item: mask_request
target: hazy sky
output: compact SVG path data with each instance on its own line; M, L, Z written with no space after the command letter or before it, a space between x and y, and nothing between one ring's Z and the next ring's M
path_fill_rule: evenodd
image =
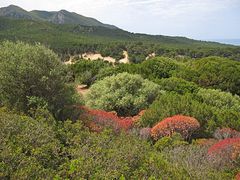
M27 10L32 10L36 9L41 10L51 10L53 11L63 9L87 16L93 17L105 23L112 24L129 31L134 32L139 32L153 34L157 34L179 36L184 36L196 39L211 39L240 38L240 0L0 0L0 7L7 6L11 4L17 5Z

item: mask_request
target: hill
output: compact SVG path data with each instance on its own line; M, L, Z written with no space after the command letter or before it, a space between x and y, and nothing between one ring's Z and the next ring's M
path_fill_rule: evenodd
M67 60L69 56L74 55L82 54L87 52L100 53L105 57L110 56L119 59L123 58L123 51L127 51L131 62L138 63L146 59L150 54L154 54L157 56L178 57L183 58L199 58L211 56L215 56L228 57L235 60L240 60L240 47L212 42L194 40L183 37L174 37L158 35L151 35L128 32L111 25L105 25L94 19L85 17L80 15L63 10L58 12L36 11L28 12L16 6L11 6L0 9L0 34L0 41L9 40L16 41L18 40L31 43L39 42L49 47L61 56L63 60Z
M29 12L19 7L14 5L11 5L7 7L0 8L0 16L21 19L25 19L38 20L50 22L58 24L77 24L87 26L100 26L112 29L116 29L117 27L110 25L105 24L93 18L83 16L73 12L69 12L65 10L55 11L44 11L34 10Z

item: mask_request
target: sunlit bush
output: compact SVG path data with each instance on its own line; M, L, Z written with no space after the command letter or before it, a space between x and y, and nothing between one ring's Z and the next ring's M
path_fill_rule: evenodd
M85 107L81 107L79 108L83 110L83 112L80 117L82 118L80 119L85 119L87 124L91 130L99 132L105 128L112 128L115 132L126 131L130 130L134 125L134 123L140 119L142 115L142 113L141 111L138 115L131 117L120 117L114 112L109 112L101 110L90 109Z
M108 111L116 111L118 115L123 116L130 116L138 114L139 111L146 108L150 104L151 104L158 95L160 91L158 85L150 81L144 79L139 75L134 75L126 73L122 73L120 74L114 75L110 77L106 77L106 78L97 82L90 88L90 92L87 96L86 101L86 105L92 108L97 109L102 109Z
M232 109L238 111L240 111L240 97L236 95L232 95L231 93L213 89L206 89L200 88L198 92L196 93L196 97L199 98L198 100L212 106L219 107L217 108Z
M233 161L239 158L240 156L240 138L228 138L223 140L222 140L216 143L208 149L208 153L209 157L214 159L216 157L221 157L221 160L224 161Z
M179 114L194 117L198 120L201 126L197 134L198 137L207 137L212 136L217 128L228 127L233 128L239 131L240 129L240 112L230 109L225 108L225 109L209 105L203 102L199 102L193 94L187 94L181 95L174 93L170 93L168 92L158 97L150 106L146 111L138 123L142 127L151 127L156 124L159 120Z
M167 136L171 136L175 133L179 133L184 139L188 139L194 131L196 131L200 126L199 122L194 118L192 117L184 116L180 115L177 115L170 117L163 120L156 125L151 129L151 136L156 140L162 137Z

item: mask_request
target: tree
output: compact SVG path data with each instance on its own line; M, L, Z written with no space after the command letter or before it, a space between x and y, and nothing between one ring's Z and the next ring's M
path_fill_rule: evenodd
M158 86L154 83L144 79L139 75L133 75L126 73L119 73L121 74L114 75L110 77L106 77L106 78L97 82L90 88L90 92L87 97L86 104L91 107L97 109L103 109L107 111L115 111L122 116L135 115L141 110L145 108L157 97L159 90Z
M187 81L183 79L174 77L170 77L172 78L167 78L157 79L155 82L159 85L161 89L168 91L170 91L175 92L180 94L193 93L199 90L197 89L199 88L195 83Z
M29 104L29 99L32 99L32 97L41 101L45 101L49 110L55 115L59 114L60 110L67 104L72 102L72 98L73 90L65 85L65 74L64 67L56 55L50 50L39 44L33 45L34 46L20 42L14 43L6 41L8 42L3 42L0 46L0 88L1 100L3 104L8 107L16 109L20 111L26 112L32 107Z
M206 89L200 88L198 92L196 93L196 97L200 99L198 100L201 101L209 105L215 106L219 108L229 109L233 109L239 112L240 110L240 97L237 95L232 95L231 93L213 89Z
M91 61L81 60L71 66L71 68L74 73L76 81L80 83L81 83L85 84L89 86L94 83L94 82L96 79L96 77L101 69L105 69L106 68L111 67L109 63L102 61Z
M194 70L196 70L198 74L195 78L194 81L200 85L200 86L213 88L218 89L220 89L224 91L228 91L234 94L240 94L239 85L240 87L240 63L238 62L229 60L229 59L217 57L207 57L209 58L204 58L193 62L191 66Z
M179 64L171 59L167 58L153 58L155 59L148 60L143 62L140 66L140 67L139 71L141 75L145 78L147 78L151 80L153 79L162 78L168 78L172 76L172 72L175 70L179 69Z

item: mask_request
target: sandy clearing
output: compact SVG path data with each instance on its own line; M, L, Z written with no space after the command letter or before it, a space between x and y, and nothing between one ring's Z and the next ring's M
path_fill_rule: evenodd
M146 58L147 61L148 59L156 57L156 53L153 53L149 54Z
M111 63L115 63L116 61L117 60L111 57L104 57L99 53L93 54L95 53L85 53L83 54L82 55L83 59L90 60L92 61L100 59L104 61L107 61Z
M99 60L99 59L104 61L108 61L107 62L115 64L116 63L116 59L113 58L109 56L108 57L104 57L99 53L85 53L80 55L70 56L70 57L68 61L64 62L64 64L68 65L76 63L77 62L73 60L76 58L78 58L82 59L80 58L87 60L96 61L94 60ZM123 51L123 54L124 58L119 60L119 63L130 63L129 58L128 52L127 51Z
M130 63L129 58L128 52L127 51L123 51L124 58L119 60L119 63L126 63L124 64Z

